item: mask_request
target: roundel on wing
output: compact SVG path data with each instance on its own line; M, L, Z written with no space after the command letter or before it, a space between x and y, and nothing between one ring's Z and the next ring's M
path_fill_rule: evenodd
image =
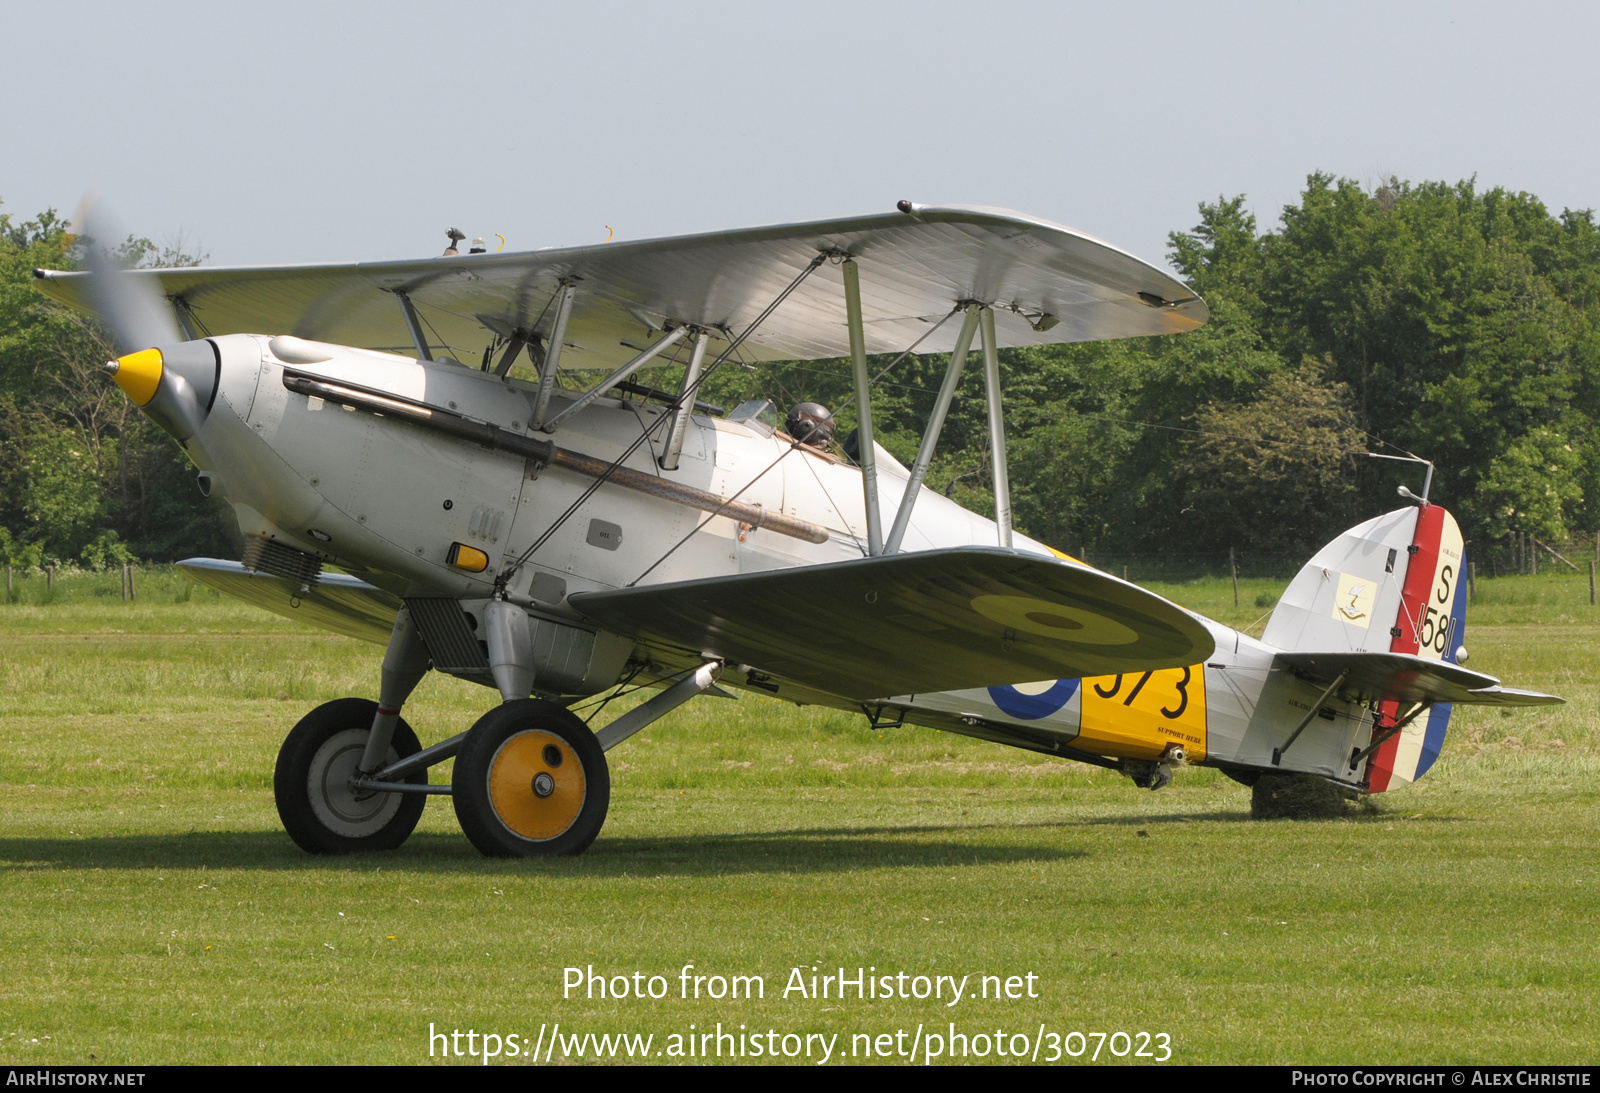
M971 606L977 613L1008 628L1059 641L1087 645L1123 645L1137 642L1140 634L1122 622L1083 607L1056 603L1033 597L1013 595L981 595L971 599Z
M1080 682L1077 678L1015 685L995 686L988 688L990 698L1000 710L1010 716L1024 720L1038 720L1050 716L1063 708L1077 691Z

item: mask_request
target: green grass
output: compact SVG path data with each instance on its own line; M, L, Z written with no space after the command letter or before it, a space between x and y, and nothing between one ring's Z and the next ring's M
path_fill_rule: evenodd
M316 702L373 691L380 650L215 599L160 571L142 574L138 602L97 594L90 575L59 580L55 602L0 605L0 1041L3 1063L427 1062L427 1025L526 1034L559 1020L565 1032L686 1033L688 1024L836 1033L847 1062L851 1035L958 1024L958 1031L1167 1031L1177 1062L1590 1062L1596 1057L1600 743L1595 736L1600 610L1588 607L1586 576L1482 580L1467 630L1475 667L1570 699L1566 707L1522 712L1458 711L1441 764L1421 783L1378 799L1377 811L1342 821L1251 823L1246 790L1206 769L1152 795L1106 772L922 729L870 733L861 718L762 699L697 700L611 753L614 789L608 826L583 858L540 862L482 860L459 834L448 799L431 800L417 833L400 851L366 859L312 859L280 831L271 796L271 766L284 733ZM916 973L1038 975L1039 999L933 1002L782 999L791 967ZM489 702L489 691L430 677L406 710L426 742L467 728ZM663 974L674 989L665 1001L561 999L562 968L591 964L610 973ZM1209 616L1243 626L1281 585L1243 581L1237 612L1226 580L1156 587ZM701 974L764 974L765 1001L678 1000L678 969L692 962Z

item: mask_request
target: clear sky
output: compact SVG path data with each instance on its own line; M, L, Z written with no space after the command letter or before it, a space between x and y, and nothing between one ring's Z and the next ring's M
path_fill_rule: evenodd
M1535 193L1554 210L1600 206L1600 4L841 3L561 3L69 4L0 5L6 49L0 96L0 200L11 215L73 209L86 189L97 188L129 231L207 251L213 264L369 259L438 254L452 225L472 235L501 232L515 249L632 238L889 210L897 199L1006 206L1073 226L1161 264L1169 231L1193 225L1198 201L1244 192L1265 227L1317 169L1363 181L1461 179Z

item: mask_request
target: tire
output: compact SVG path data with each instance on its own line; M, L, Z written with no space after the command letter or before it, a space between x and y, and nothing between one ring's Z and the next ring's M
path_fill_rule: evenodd
M545 700L525 699L507 702L485 714L470 730L455 760L452 797L459 824L477 850L490 857L543 857L580 854L595 840L606 818L610 791L609 772L604 754L592 732L570 711Z
M274 776L275 798L282 825L297 845L312 854L341 854L391 850L405 842L419 821L426 800L422 794L376 793L359 798L347 788L347 779L359 764L378 704L356 697L331 701L309 712L289 733L279 753ZM397 723L386 759L390 763L421 750L416 734L403 719ZM427 770L411 773L405 780L415 784L427 784Z

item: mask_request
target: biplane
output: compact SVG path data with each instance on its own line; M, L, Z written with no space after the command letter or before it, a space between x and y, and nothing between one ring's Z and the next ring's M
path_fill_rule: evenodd
M87 272L35 271L46 295L105 318L124 355L106 366L120 388L184 448L204 490L230 504L245 542L241 561L193 559L180 564L195 580L268 610L385 646L376 699L344 697L309 711L281 745L273 785L287 833L314 854L393 849L411 834L428 795L449 795L465 835L486 855L539 856L582 852L599 833L610 802L607 752L688 699L727 687L864 713L874 727L922 725L1114 769L1156 789L1183 763L1215 766L1248 785L1295 773L1374 793L1420 777L1439 754L1453 704L1522 705L1561 701L1465 668L1464 544L1453 518L1423 495L1342 535L1304 566L1256 640L1034 541L1011 527L1000 350L1009 347L1184 333L1208 321L1206 304L1175 278L1096 238L1006 210L901 204L885 215L523 253L455 253L419 261L118 271L100 257ZM767 402L720 413L697 398L706 377L730 362L843 359L853 371L856 432L837 444L826 408L803 405L782 419ZM964 369L982 368L995 511L970 513L923 483ZM874 442L871 355L909 350L950 355L943 382L911 467ZM467 732L424 746L402 715L407 698L430 669L486 686L500 698ZM658 692L594 731L569 707L627 683ZM676 391L647 387L632 378L647 365L676 367ZM430 783L429 768L454 757L451 785Z

